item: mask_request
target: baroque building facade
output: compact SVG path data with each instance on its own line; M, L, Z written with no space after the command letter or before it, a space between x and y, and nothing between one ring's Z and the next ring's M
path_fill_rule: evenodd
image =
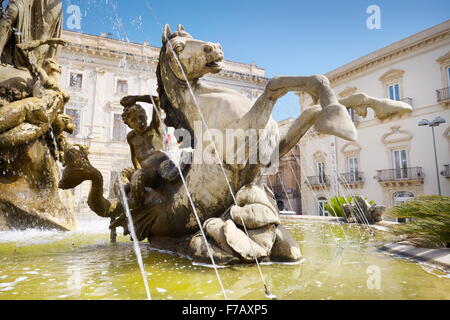
M301 160L300 145L298 144L288 153L280 159L278 166L275 170L269 170L267 175L263 176L262 181L265 184L273 191L279 210L286 215L302 215L302 211L301 192L302 188L301 183ZM293 118L289 118L278 122L281 131L285 130L284 128L296 120Z
M349 142L342 139L319 134L312 129L301 141L300 147L301 156L302 208L303 214L316 215L330 215L323 207L329 198L336 195L347 196L360 195L387 207L406 201L416 196L438 194L438 178L442 195L450 196L450 20L440 24L357 59L326 74L330 80L333 88L341 98L360 91L375 97L406 101L414 108L411 113L393 119L381 121L375 118L371 109L366 118L360 118L352 111L351 116L357 128L359 137L356 142ZM438 163L436 168L431 128L417 125L422 119L433 120L440 116L448 122L434 128ZM301 106L311 105L311 98L305 93L299 93Z
M111 183L121 169L132 165L130 157L129 147L126 141L126 136L128 129L122 121L121 116L123 108L119 103L121 98L127 95L157 94L156 70L158 62L160 48L145 43L141 44L129 43L100 36L64 31L63 38L69 45L61 50L59 60L62 65L62 84L69 93L71 98L65 109L66 113L71 116L76 124L77 129L69 139L71 143L82 144L90 147L90 158L93 165L100 170L104 178L104 188L107 195ZM240 91L251 99L256 100L262 92L267 81L265 77L265 70L253 64L246 64L230 61L224 61L224 70L217 74L204 77L205 82L227 87ZM89 188L89 182L85 182L73 191L78 212L87 213L86 200ZM146 110L150 121L153 111L151 105L140 103Z

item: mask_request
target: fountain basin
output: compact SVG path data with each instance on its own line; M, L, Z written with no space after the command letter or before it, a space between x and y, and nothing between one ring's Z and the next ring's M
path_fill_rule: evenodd
M304 260L295 264L262 264L262 270L272 293L283 299L450 299L450 274L427 265L390 255L378 249L393 240L389 234L375 229L375 236L370 236L364 227L355 225L340 225L335 223L287 219L284 224L299 242ZM108 220L96 220L97 222L80 222L78 232L41 231L0 232L0 299L145 299L146 295L133 247L128 237L118 237L118 244L109 244ZM149 243L141 242L141 248L153 299L223 299L213 268L194 264L186 258L151 249ZM265 299L260 277L254 265L220 268L219 272L229 299ZM379 271L379 288L371 277Z

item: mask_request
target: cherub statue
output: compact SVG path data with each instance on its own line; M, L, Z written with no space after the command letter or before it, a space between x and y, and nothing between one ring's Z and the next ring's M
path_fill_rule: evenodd
M17 47L23 55L28 69L35 79L34 90L34 96L7 104L0 108L0 147L10 147L25 144L37 139L46 133L58 117L61 117L65 106L69 99L68 93L59 86L58 81L61 71L61 67L53 58L45 59L42 67L37 64L32 54L33 50L43 45L64 45L67 43L60 39L51 39L47 40L37 40L22 44L17 45ZM70 130L71 125L69 124L62 130L65 131Z
M136 170L133 174L129 186L129 204L132 209L144 206L159 204L162 202L162 198L153 188L157 187L161 182L161 176L159 172L160 167L163 162L169 160L168 156L162 151L163 147L163 140L160 120L154 111L150 125L147 124L148 121L146 113L142 106L135 103L138 101L152 103L150 96L135 96L133 97L126 97L120 102L124 107L122 118L125 124L133 130L127 134L127 141L130 147L131 157L133 165ZM158 101L157 97L153 97L153 101ZM156 110L159 107L155 106Z

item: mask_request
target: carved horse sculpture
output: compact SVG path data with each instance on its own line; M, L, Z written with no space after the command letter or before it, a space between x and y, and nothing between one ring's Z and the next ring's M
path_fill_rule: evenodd
M181 26L173 34L167 25L164 31L157 74L160 103L167 115L166 125L187 129L193 137L195 122L201 123L204 131L213 129L224 134L227 129L264 130L258 137L259 151L269 157L275 156L280 157L287 153L313 125L321 133L335 135L348 140L356 140L357 132L346 109L353 108L360 116L366 116L368 107L372 108L381 119L411 111L411 107L402 102L371 98L364 94L357 94L339 101L325 76L293 77L278 76L269 80L264 91L255 103L235 90L205 84L201 79L205 74L221 72L224 56L220 44L196 40ZM256 185L266 167L266 163L235 165L223 161L223 167L218 164L192 163L184 169L183 174L207 235L212 241L212 249L216 261L223 264L251 262L256 258L289 261L300 260L300 251L297 244L280 222L273 196L266 188ZM153 246L187 254L196 259L208 261L207 250L201 237L196 233L199 229L187 194L180 179L163 181L156 190L165 197L162 204L132 211L135 228L140 239L148 238ZM112 204L102 196L102 181L98 171L90 165L85 152L72 148L66 157L67 167L60 185L63 189L73 187L85 180L94 180L90 201L91 208L98 214L107 217L114 211L119 215L122 207ZM285 133L281 135L277 123L270 117L278 99L290 91L306 91L318 105L307 109L296 119ZM201 149L213 158L224 159L226 146L211 147L211 141L196 138L195 150ZM236 196L234 200L222 171L224 171ZM126 230L126 221L123 217L115 226L122 225Z

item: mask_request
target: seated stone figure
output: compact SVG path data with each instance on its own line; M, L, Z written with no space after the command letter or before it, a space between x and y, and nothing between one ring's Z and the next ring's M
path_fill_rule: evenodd
M38 40L23 44L17 45L25 58L29 71L35 76L35 85L34 96L7 104L0 108L0 147L10 147L25 144L38 138L47 132L59 115L63 113L65 103L69 100L69 96L58 84L58 80L61 73L61 67L54 59L46 59L41 67L35 63L35 61L31 56L31 51L45 44L54 44L65 45L64 41L60 39L51 39L43 41Z
M136 170L131 177L130 185L129 202L130 208L134 209L143 206L160 204L162 200L158 193L152 189L156 187L160 184L162 179L159 173L160 166L164 161L169 160L168 156L162 151L162 138L158 130L159 126L154 123L158 121L156 116L154 116L150 125L147 125L147 118L145 110L138 104L125 107L122 116L124 123L133 130L127 134L127 140L130 147L131 156L133 164Z

